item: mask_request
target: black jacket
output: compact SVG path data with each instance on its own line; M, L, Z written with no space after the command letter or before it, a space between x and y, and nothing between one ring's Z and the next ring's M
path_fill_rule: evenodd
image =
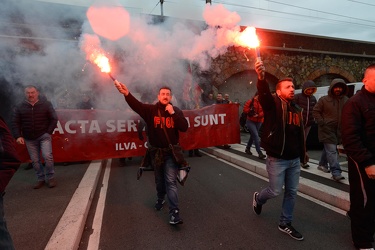
M16 151L15 145L15 141L11 134L9 129L2 117L0 117L0 196L2 192L3 193L7 185L16 171L19 167L21 162Z
M303 123L305 127L308 127L315 123L312 111L317 102L316 98L314 95L310 95L310 96L305 94L305 90L309 89L310 88L316 88L316 87L313 81L306 81L303 85L301 93L295 95L295 97L294 102L300 106L303 110Z
M37 138L46 133L52 134L57 124L58 119L55 111L52 105L49 101L45 100L40 100L33 105L25 100L19 105L17 107L13 116L12 122L12 126L13 134L15 138L24 137L25 139L32 140Z
M375 165L375 95L370 93L363 86L361 91L356 94L349 99L344 106L342 112L342 118L341 120L342 126L341 130L342 134L342 142L347 155L358 164L361 169L371 165Z
M168 111L165 111L165 105L163 105L159 102L155 104L144 104L140 102L130 93L124 97L130 107L143 118L147 125L148 131L147 130L149 142L153 147L164 148L168 148L169 144L161 124L163 123L166 124L166 130L169 138L172 144L175 145L179 142L179 131L186 132L188 128L188 123L183 114L181 110L175 106L173 106L175 113L171 116ZM164 121L160 121L158 110L160 110L161 116Z
M297 117L298 121L297 120L298 131L294 131L298 134L299 139L297 144L299 150L298 154L301 162L305 162L305 158L306 150L304 138L304 127L301 122L302 120L302 110L299 106L294 104L293 102L289 105L277 95L272 95L269 88L268 83L264 80L258 80L257 85L259 100L264 112L264 121L260 130L261 146L266 150L267 154L279 158L283 158L285 149L286 141L292 139L286 134L287 118L292 113L292 117Z

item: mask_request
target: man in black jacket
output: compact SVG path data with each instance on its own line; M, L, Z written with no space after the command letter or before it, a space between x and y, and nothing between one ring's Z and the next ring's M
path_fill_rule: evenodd
M373 249L375 222L375 127L375 64L371 64L365 71L364 77L363 81L364 85L358 93L349 99L343 107L341 121L342 142L348 158L350 190L350 212L347 212L351 219L351 229L353 242L356 248L363 249Z
M25 99L22 103L18 105L13 116L12 125L13 133L17 143L26 145L32 164L37 176L38 181L34 188L34 189L38 189L44 186L47 181L49 187L52 188L56 186L56 181L54 177L54 161L52 151L52 134L57 124L58 119L55 111L51 103L44 98L39 98L39 92L36 87L32 85L25 86ZM45 163L45 168L42 162L40 155L41 152Z
M163 207L165 194L167 195L169 206L169 210L170 218L169 223L173 225L184 223L179 214L177 184L177 177L179 165L174 159L171 149L169 145L177 145L179 142L179 132L186 132L188 128L188 123L180 109L170 103L172 96L171 88L165 86L160 88L158 96L159 101L155 104L145 104L138 101L129 91L126 85L115 81L116 87L120 93L124 94L126 101L133 110L141 116L147 125L148 131L147 130L150 147L149 148L151 153L152 161L155 171L155 178L157 193L157 201L155 205L155 210L161 210Z
M280 79L276 86L276 94L272 95L270 91L269 86L265 79L265 68L262 61L257 61L255 65L255 69L258 75L257 88L259 97L259 101L263 109L264 115L264 121L260 130L261 138L261 145L265 150L267 154L266 164L269 180L269 186L259 192L255 192L253 196L253 210L257 215L261 215L262 207L268 200L277 196L283 191L283 185L285 188L281 216L280 216L278 229L297 240L304 240L303 236L292 226L293 214L300 174L300 163L304 161L306 153L304 134L304 127L302 123L302 112L301 108L293 103L294 95L294 85L291 78Z
M13 242L8 230L4 216L3 196L5 192L5 189L11 179L19 167L20 165L20 161L16 151L15 145L15 141L11 134L9 129L2 117L0 115L0 249L14 249Z
M315 122L312 111L317 102L316 98L314 94L317 90L317 88L315 84L312 80L307 80L309 81L304 82L302 86L302 92L298 94L295 95L294 102L298 105L303 109L303 121L305 132L305 140L307 140L308 135L311 128L311 127ZM307 158L301 165L304 168L309 168L309 165L307 164L308 160L308 155Z

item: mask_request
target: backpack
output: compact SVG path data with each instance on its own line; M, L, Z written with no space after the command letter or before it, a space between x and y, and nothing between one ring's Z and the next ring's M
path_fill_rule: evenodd
M258 113L255 111L254 104L254 98L250 99L245 103L243 110L243 112L247 114L247 116L252 117L256 115Z

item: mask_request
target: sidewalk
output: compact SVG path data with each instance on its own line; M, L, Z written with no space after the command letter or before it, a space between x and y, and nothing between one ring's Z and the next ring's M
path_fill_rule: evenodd
M344 211L348 211L350 206L349 195L348 191L349 187L348 176L347 172L343 171L342 174L345 178L341 183L336 182L331 179L331 173L325 173L317 169L317 160L313 160L309 162L310 167L307 169L302 168L299 187L299 192L305 194L339 209ZM226 150L213 147L201 149L208 153L232 163L266 178L268 177L265 164L265 160L261 160L256 157L245 154L245 145L239 144L232 144L230 149Z

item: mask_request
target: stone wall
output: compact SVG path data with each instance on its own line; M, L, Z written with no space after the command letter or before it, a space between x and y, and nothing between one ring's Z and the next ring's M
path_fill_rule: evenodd
M338 77L343 79L347 82L360 82L363 77L363 72L368 65L375 63L375 58L367 56L349 55L342 53L317 53L312 51L296 50L268 49L262 49L261 56L267 71L267 79L271 82L270 87L272 91L275 86L271 83L276 83L278 79L289 77L293 78L297 90L307 80L313 80L319 86L328 86L333 79ZM204 82L200 82L204 87L206 93L212 92L216 95L218 92L229 93L231 100L239 103L241 113L243 104L256 93L256 84L257 78L254 69L255 59L255 51L240 47L232 47L228 49L227 53L212 60L211 67L207 75L209 79Z

